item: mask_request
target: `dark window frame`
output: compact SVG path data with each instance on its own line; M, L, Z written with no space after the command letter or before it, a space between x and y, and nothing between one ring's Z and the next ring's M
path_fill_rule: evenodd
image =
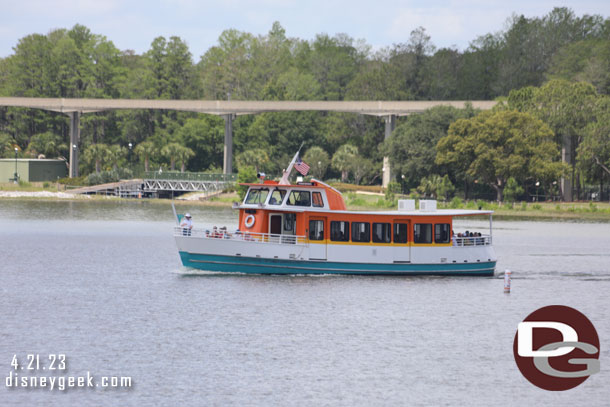
M371 231L372 239L373 243L391 243L392 239L392 224L385 222L375 222L372 224ZM382 229L381 231L382 235L383 235L381 239L378 238L376 232L376 225L382 225Z
M286 201L286 205L293 206L311 207L311 195L310 191L302 190L291 190ZM301 195L299 195L299 199L297 201L296 198L296 193L303 194L307 194L308 200L307 202L303 201ZM295 201L294 203L290 203L291 196L295 196Z
M435 243L439 243L443 244L450 243L451 241L451 225L448 223L440 223L434 225L434 239ZM446 240L438 239L437 240L437 236L442 233L446 233ZM442 227L442 226L446 226L447 227L445 231L440 230L442 231L437 232L437 226Z
M269 200L269 205L281 205L285 198L287 194L287 190L283 189L276 188L271 192ZM281 198L278 202L273 195L277 192L279 192ZM271 200L274 199L275 201L272 204Z
M433 241L433 224L431 223L416 223L413 227L413 234L414 232L413 239L415 244L431 244ZM417 232L416 229L418 227L422 230L422 226L427 228L429 231L428 236L429 234L429 239L422 241L421 237L422 235L422 231ZM424 236L426 235L425 233Z
M367 243L371 241L371 226L369 222L351 222L351 238L352 242ZM360 232L360 227L354 225L366 225L366 232ZM361 237L366 235L366 240L362 239Z
M410 224L406 223L395 222L394 224L393 233L393 242L399 244L408 244L409 242L408 235L409 225ZM399 234L396 228L400 226L404 226L405 231L404 236L404 241L400 236L400 232Z
M324 221L322 220L310 219L309 222L309 230L308 234L309 240L322 241L324 240ZM313 223L317 223L315 224L321 225L321 236L320 234L320 230L316 230L316 228L311 226ZM315 234L317 231L317 237Z
M350 225L349 221L330 221L330 241L343 241L348 242L350 239ZM341 232L340 225L337 228L337 224L342 224L343 224L345 231ZM337 233L343 233L343 238L337 238L336 232Z
M248 192L248 193L244 201L244 204L251 204L255 205L264 203L266 201L269 194L269 188L251 188ZM252 196L250 195L254 192L258 192L258 197L256 202L250 202L249 199ZM266 192L266 194L262 200L260 199L262 195L262 192Z

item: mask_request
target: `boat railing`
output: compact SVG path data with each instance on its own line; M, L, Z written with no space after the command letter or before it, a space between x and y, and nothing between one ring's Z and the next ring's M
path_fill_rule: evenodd
M258 233L245 232L239 231L231 233L224 231L218 231L214 232L213 230L196 228L191 229L180 227L174 227L174 236L183 236L196 238L234 240L257 243L291 244L306 244L307 242L305 236L301 236L282 234Z
M465 237L453 236L453 247L460 247L483 246L487 246L492 244L492 237L489 235L483 235L479 236L469 237Z

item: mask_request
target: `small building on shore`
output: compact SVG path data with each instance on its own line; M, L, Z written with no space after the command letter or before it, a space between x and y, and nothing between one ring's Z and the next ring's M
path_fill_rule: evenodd
M0 183L13 182L15 172L17 172L19 180L30 182L57 181L58 178L65 178L68 174L68 168L65 160L55 159L22 159L4 158L0 160Z

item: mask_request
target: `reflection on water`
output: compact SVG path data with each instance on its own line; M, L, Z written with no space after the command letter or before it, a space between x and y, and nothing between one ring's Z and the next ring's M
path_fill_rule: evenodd
M195 271L182 267L172 237L173 216L169 204L131 201L53 202L0 200L0 380L0 399L3 405L390 405L526 405L542 404L607 406L610 370L604 368L610 361L610 320L608 316L610 273L608 224L494 222L494 243L499 259L496 278L233 275ZM544 392L530 385L520 374L512 358L512 342L517 324L535 309L548 304L564 304L581 310L594 324L601 340L601 371L577 389L559 394ZM3 388L12 355L66 353L72 374L125 375L133 377L134 388L129 391L76 390L64 393ZM197 227L236 226L237 215L230 209L181 206L180 212L190 211ZM487 232L488 222L459 220L455 229ZM510 268L514 277L511 294L503 294L502 271Z

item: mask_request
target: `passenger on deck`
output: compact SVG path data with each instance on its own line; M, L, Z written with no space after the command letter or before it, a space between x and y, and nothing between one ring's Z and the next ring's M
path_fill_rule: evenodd
M227 232L227 228L228 227L224 226L220 228L221 237L225 239L230 239L231 237L231 235Z
M179 226L183 228L182 231L183 236L191 236L191 232L193 227L192 221L190 213L186 213L181 222Z
M220 238L220 233L219 235L218 228L215 226L214 225L211 237L214 238Z

